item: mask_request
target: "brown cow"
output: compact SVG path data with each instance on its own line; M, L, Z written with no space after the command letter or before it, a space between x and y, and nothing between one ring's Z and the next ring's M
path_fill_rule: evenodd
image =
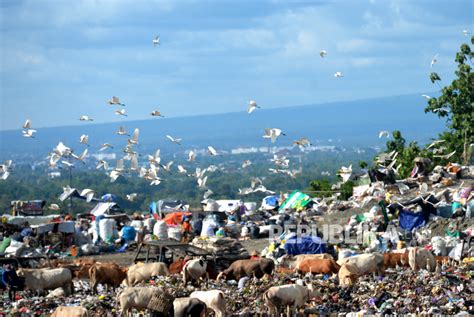
M169 265L169 270L170 274L177 274L181 272L184 266L185 262L183 257L179 257L178 259Z
M387 268L396 268L397 266L402 267L409 267L408 258L408 252L403 252L405 253L385 253L383 254L384 258L384 267Z
M225 270L220 273L217 277L217 282L223 277L227 280L237 280L237 281L241 278L246 276L250 277L254 276L258 278L262 278L266 274L271 274L275 268L275 264L273 260L265 258L262 258L254 260L238 260L234 262Z
M332 259L303 259L298 265L295 270L299 273L328 274L335 274L339 272L340 266Z
M108 291L108 286L112 286L113 289L121 284L123 280L127 277L128 268L123 268L114 263L97 263L89 268L89 277L92 285L92 289L93 293L97 293L97 285L100 283L106 285Z

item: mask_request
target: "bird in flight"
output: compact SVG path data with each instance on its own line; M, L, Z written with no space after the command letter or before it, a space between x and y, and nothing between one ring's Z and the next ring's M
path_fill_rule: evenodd
M93 121L93 119L88 116L84 115L80 116L79 120L82 121Z
M180 143L182 139L180 138L173 138L172 136L168 135L166 135L166 136L171 142L175 144L180 145Z
M325 50L321 50L319 54L323 59L327 54L327 51Z
M129 133L128 135L124 127L122 126L120 126L117 132L118 135L123 135L130 136Z
M256 101L252 100L250 102L249 100L247 112L250 114L257 108L261 108L261 107L257 105Z
M103 151L109 148L113 148L113 147L112 145L108 143L103 143L105 144L102 144L100 149L99 150L99 151Z
M195 151L191 150L190 150L188 154L188 161L191 162L195 160L196 156L196 155Z
M129 144L138 144L139 133L139 129L137 128L136 128L133 133L132 137L128 141Z
M24 137L30 138L34 138L34 133L38 132L37 131L37 130L32 129L29 129L22 131Z
M428 95L424 94L420 95L426 99L426 100L430 100L432 98Z
M133 202L138 195L137 193L130 193L132 194L128 194L127 193L126 198L128 201Z
M383 130L379 132L379 138L381 138L385 136L385 137L389 138L389 132L385 130Z
M298 140L294 141L293 144L298 146L300 147L311 146L311 145L310 141L306 138L303 137Z
M160 37L159 35L155 37L152 41L153 45L156 47L158 45L160 45Z
M159 110L154 110L156 111L151 112L151 116L153 116L164 117Z
M433 157L435 157L445 159L447 160L453 156L456 152L457 151L454 151L450 153L445 155L433 155Z
M275 128L266 128L265 131L265 135L264 133L263 138L270 139L272 143L276 143L275 142L280 135L282 135L286 136L287 135L283 133L281 129Z
M437 54L432 58L430 67L434 67L432 66L438 62L438 54Z
M116 115L127 116L125 113L125 109L120 109L122 110L115 110L115 113Z
M343 77L343 74L342 73L338 71L338 73L337 71L334 75L335 78L339 78Z
M209 155L214 156L218 155L217 152L212 146L208 146L208 151Z
M91 146L88 143L89 138L88 135L83 134L83 135L80 136L79 142L88 146Z
M118 97L114 96L111 98L112 99L108 101L109 105L114 105L125 106L125 104L121 103Z

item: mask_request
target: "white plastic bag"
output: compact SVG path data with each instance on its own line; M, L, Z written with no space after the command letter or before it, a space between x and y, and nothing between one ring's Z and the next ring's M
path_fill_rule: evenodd
M165 221L160 220L155 223L153 230L153 234L159 238L157 239L168 239L168 227Z
M178 227L168 227L168 237L171 239L178 240L176 241L181 241L182 236L181 229L181 228L177 226Z
M99 221L99 235L102 240L108 242L112 241L114 237L114 233L116 230L115 225L116 227L116 221L113 219L103 219Z

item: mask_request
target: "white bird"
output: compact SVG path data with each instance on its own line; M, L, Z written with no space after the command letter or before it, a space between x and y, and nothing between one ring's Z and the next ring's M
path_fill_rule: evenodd
M389 138L390 134L389 135L389 131L383 130L379 132L379 138L385 137Z
M51 204L50 204L48 208L49 210L53 210L56 211L60 209L59 205L57 204L53 204L55 203Z
M250 115L256 108L261 108L261 107L257 105L256 101L252 100L248 102L248 107L247 111Z
M23 127L22 125L23 129L31 129L31 122L28 118L23 125Z
M151 185L157 186L158 185L161 183L162 179L158 177L157 177L153 179L150 184Z
M186 174L187 172L187 171L182 165L178 165L177 168L179 173L182 174Z
M111 100L107 102L111 105L114 105L125 106L125 104L121 103L118 97L114 96L113 96Z
M127 194L126 197L127 200L131 202L133 202L136 198L139 195L136 193L130 193L132 194Z
M241 195L247 195L252 193L255 191L251 188L246 188L240 189L239 187L238 192L238 194Z
M125 113L125 109L120 109L122 110L115 110L115 113L116 115L127 116Z
M338 73L337 71L334 75L335 78L339 78L343 77L343 74L342 73L338 71Z
M242 168L244 169L252 164L253 163L249 160L247 160L242 163Z
M207 199L213 194L215 193L211 190L209 189L208 189L204 192L203 197L203 199Z
M12 160L8 160L3 163L5 164L1 164L0 167L0 173L2 173L2 176L0 177L2 180L6 180L9 176L10 174L9 169L10 169L12 164Z
M432 58L430 67L434 67L432 66L438 62L438 54L437 54Z
M432 142L426 149L429 149L441 143L445 142L445 140L436 140Z
M139 170L138 161L138 154L137 156L136 154L131 156L130 165L130 171L134 171L135 172Z
M150 164L159 165L161 161L160 152L161 152L160 149L157 149L154 155L148 155L148 160Z
M207 178L209 177L205 176L204 178L199 178L197 179L197 183L199 188L204 188L206 186Z
M469 31L465 29L461 32L463 32L464 36L468 36L469 35Z
M269 195L275 194L275 192L268 190L264 185L260 185L254 189L253 192L261 192L271 194Z
M169 161L167 164L163 165L162 164L162 168L168 172L171 172L171 167L174 163L173 161Z
M332 174L328 171L322 171L321 174L323 176L329 176Z
M420 95L426 99L426 100L430 100L432 98L428 95L424 94Z
M53 149L54 153L62 157L62 156L66 156L71 154L72 153L72 149L66 146L61 142L59 142L57 146Z
M257 185L259 185L263 184L263 180L261 178L255 177L251 179L251 187L252 189L256 188Z
M310 141L306 138L303 137L298 140L294 141L293 144L298 146L300 147L311 146L311 145Z
M99 160L98 165L97 163L96 169L99 169L103 168L106 172L109 168L109 163L104 160Z
M156 47L158 45L160 45L160 36L156 36L152 41L153 45Z
M206 171L211 172L216 172L219 168L217 166L213 165L209 165L206 169ZM221 170L224 170L222 167Z
M91 146L88 143L89 138L88 135L83 134L83 135L80 136L79 143L86 144L84 145Z
M115 182L118 178L120 175L121 177L121 172L116 170L112 170L109 175L109 176L111 180L111 182Z
M80 161L84 163L85 163L84 160L86 157L88 153L88 149L86 149L78 156L74 154L71 155L75 158L75 159Z
M188 154L188 161L191 162L195 160L196 156L196 154L194 150L190 150Z
M433 157L441 158L447 160L453 156L456 152L457 151L454 151L450 153L445 155L433 155Z
M131 139L128 140L128 143L131 144L138 144L139 133L139 129L137 128L136 128L133 133Z
M79 119L81 121L93 121L93 119L88 116L84 115L81 115Z
M342 166L341 169L336 173L341 176L343 183L347 182L350 178L352 174L352 165L348 166L350 167L346 167Z
M280 135L282 135L286 136L287 135L283 133L281 129L275 128L266 128L265 131L265 135L264 133L263 138L271 139L271 142L274 143Z
M209 155L214 156L218 155L217 151L211 146L208 146L208 151Z
M196 168L195 171L194 177L195 176L197 178L202 178L207 171L207 169Z
M319 54L320 56L320 57L324 58L327 54L327 51L325 50L321 50Z
M103 143L105 144L102 144L100 149L99 150L99 151L103 151L109 148L113 148L113 147L112 145L108 143Z
M168 135L165 136L171 141L171 142L176 144L179 145L180 145L180 143L182 139L180 138L173 138L172 136Z
M91 202L95 194L95 191L91 189L83 189L80 194L80 196L85 197L87 202Z
M129 133L128 135L124 127L122 126L120 126L117 132L118 135L123 135L130 136Z
M151 116L155 116L164 117L159 110L154 110L156 111L151 112Z
M38 132L37 131L33 129L28 129L23 131L22 132L23 136L29 138L34 138L34 133Z

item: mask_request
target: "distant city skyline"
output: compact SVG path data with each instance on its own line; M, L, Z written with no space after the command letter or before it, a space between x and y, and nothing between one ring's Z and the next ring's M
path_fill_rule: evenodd
M443 85L453 80L455 54L461 44L469 41L472 34L473 1L281 1L277 0L259 1L162 1L44 1L22 0L18 1L1 1L0 130L19 129L26 119L31 119L34 128L79 124L79 117L86 114L98 123L151 119L151 112L158 109L166 117L245 111L249 100L255 100L264 108L281 107L410 94L427 94L439 89L429 81L429 73L435 71L441 76ZM123 108L106 103L114 96L119 96L128 117L115 116L114 111ZM151 41L159 34L161 43L155 47ZM437 54L438 62L430 68L431 59ZM335 72L342 72L342 78L335 78ZM320 50L328 51L325 57L320 56Z

